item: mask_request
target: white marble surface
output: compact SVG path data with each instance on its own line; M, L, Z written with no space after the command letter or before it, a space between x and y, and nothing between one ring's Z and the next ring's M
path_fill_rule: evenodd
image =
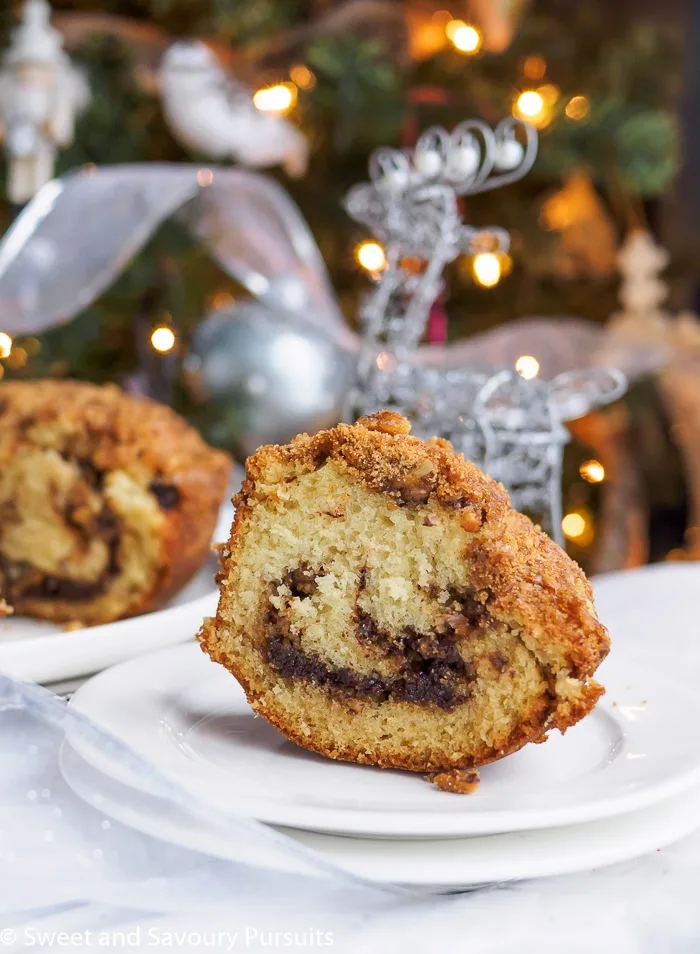
M429 954L433 951L503 954L692 954L700 952L700 832L636 861L585 874L505 885L453 896L410 895L355 882L300 856L298 850L254 823L240 822L221 833L241 846L240 863L224 862L152 839L107 818L68 790L57 767L65 731L77 731L122 762L130 755L88 724L76 726L78 716L54 699L24 692L0 675L0 952L30 950L259 951L325 948L357 954ZM658 633L658 665L672 673L680 659L686 671L700 673L700 631L695 606L700 566L661 570L676 594L660 606L646 575L638 575L639 594L620 599L613 580L598 589L598 604L607 622L630 618L643 603L645 624ZM175 804L180 796L145 766L138 767L144 779ZM260 867L262 857L272 858L294 873Z
M696 954L700 947L700 832L637 861L586 874L505 885L447 897L379 889L309 863L291 843L248 821L226 828L241 850L241 863L226 862L166 844L125 827L79 799L64 783L58 767L65 731L76 732L75 715L60 702L29 695L18 708L15 688L0 679L0 950L170 950L255 951L320 947L349 952L423 952L455 949L473 954L592 954ZM125 753L98 732L94 742L122 761ZM144 767L143 776L157 791L161 781ZM77 726L88 738L93 726ZM179 797L167 789L167 798Z
M86 883L83 896L54 907L48 894L41 895L39 908L0 915L0 946L10 950L59 950L58 932L78 932L71 950L156 950L160 947L184 950L244 951L311 946L322 947L351 952L423 952L455 949L477 954L592 954L695 954L700 948L700 906L697 899L700 880L700 834L674 847L629 864L585 875L519 884L448 897L405 898L331 882L310 883L303 878L246 872L243 877L234 865L194 856L181 859L167 876L112 887L109 892ZM285 943L284 933L297 933L296 943ZM40 930L44 936L44 945L34 943ZM5 867L0 882L11 876ZM270 933L281 933L275 945Z

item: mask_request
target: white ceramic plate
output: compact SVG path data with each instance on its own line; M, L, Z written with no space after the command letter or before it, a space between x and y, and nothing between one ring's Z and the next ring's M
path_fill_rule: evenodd
M603 585L614 649L599 671L608 693L589 717L562 736L554 732L545 745L529 746L504 760L482 768L480 788L470 797L443 793L417 775L327 760L291 744L249 709L242 691L225 669L210 662L195 645L182 646L123 664L93 679L78 691L72 703L152 762L162 772L220 811L249 815L267 823L346 835L397 838L468 836L583 823L642 809L700 784L700 736L692 729L700 723L700 696L697 691L700 645L687 648L687 630L696 618L695 599L700 572L678 585L678 573L650 571L619 575ZM652 606L665 605L667 626L659 632ZM114 776L114 768L86 755L95 766Z
M214 580L217 568L213 554L197 575L174 597L161 610L117 622L71 631L44 621L12 616L0 620L0 670L20 679L42 683L50 683L84 677L126 660L192 639L198 630L204 617L216 612L217 590ZM228 539L233 513L229 493L221 509L213 537L214 541ZM232 489L240 482L237 468Z
M592 870L636 858L674 843L700 827L700 791L694 788L658 804L619 817L563 827L440 840L392 840L342 837L288 829L279 829L303 845L318 852L328 861L357 876L384 883L391 883L414 887L435 887L451 890L526 879L548 877Z
M216 612L217 594L214 580L216 561L211 557L204 567L163 609L129 619L73 631L65 631L62 627L43 621L14 617L0 620L0 670L20 679L44 683L84 676L131 658L192 639L205 616Z
M560 875L598 868L635 858L673 843L700 827L700 791L693 789L659 804L616 818L559 828L456 839L391 841L374 839L346 838L287 829L279 829L298 843L319 853L325 861L351 874L375 882L430 890L454 891L492 883ZM66 744L61 752L61 768L65 779L77 794L105 814L137 830L170 843L234 861L245 861L251 847L233 834L229 839L219 829L193 826L191 815L169 806L165 811L160 800L101 774ZM264 852L263 844L255 854L255 862L273 867L282 866L284 855Z

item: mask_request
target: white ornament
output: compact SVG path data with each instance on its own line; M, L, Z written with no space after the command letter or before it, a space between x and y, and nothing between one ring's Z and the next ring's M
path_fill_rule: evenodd
M376 180L379 187L390 194L395 194L404 191L409 184L411 178L408 161L405 156L392 150L388 150L376 156Z
M443 157L437 149L429 148L414 152L413 163L416 170L422 177L429 179L437 177L443 169Z
M447 163L446 172L446 178L451 182L457 183L474 175L480 166L481 160L481 153L474 139L470 137L455 145L450 152Z
M9 174L7 192L10 202L25 204L53 175L57 148L66 146L73 142L76 118L88 105L91 96L84 74L73 66L63 50L61 34L50 25L50 9L46 0L26 0L20 25L13 31L10 47L4 55L0 69L0 136L8 156Z
M308 161L308 141L298 128L280 115L260 111L255 107L250 90L230 76L222 67L210 48L200 41L174 43L167 51L162 61L159 76L161 98L165 118L173 135L186 149L218 159L234 158L249 167L268 167L281 163L289 175L298 176L305 172Z
M494 166L499 171L510 171L518 167L522 161L524 154L524 149L520 142L513 137L508 137L497 142L495 148L495 154Z
M406 188L409 182L409 172L405 169L397 168L386 171L382 179L383 184L392 192L401 192Z
M669 253L664 249L657 245L652 235L645 230L635 230L628 235L618 255L618 264L622 279L619 297L626 313L641 316L648 316L660 313L662 305L668 294L667 285L658 277L669 263Z

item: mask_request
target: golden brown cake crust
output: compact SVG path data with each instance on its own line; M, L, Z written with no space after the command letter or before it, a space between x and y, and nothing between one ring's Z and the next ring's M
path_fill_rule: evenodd
M552 727L563 731L589 713L604 690L591 677L609 649L608 633L596 617L590 584L581 569L540 528L511 508L504 488L454 451L446 441L435 439L427 443L409 435L410 425L399 414L383 411L350 425L343 424L312 436L301 434L288 445L262 447L246 463L246 478L237 497L234 524L221 575L222 589L217 620L206 621L199 638L205 652L231 670L242 684L253 707L296 743L331 757L419 771L468 768L500 758L531 741L541 741ZM469 562L473 587L488 597L489 610L498 618L517 621L523 644L535 655L550 687L545 697L532 706L506 740L496 748L486 743L457 763L413 757L410 751L394 751L386 758L349 745L329 747L318 732L310 735L285 717L285 712L260 694L249 669L223 647L230 622L226 617L241 569L237 564L238 543L244 538L256 505L281 493L285 482L329 464L388 499L390 508L431 507L425 519L426 524L446 510L465 532L464 560Z
M574 661L574 676L591 676L610 647L607 632L595 615L591 585L582 570L553 540L525 516L512 509L505 488L460 455L456 454L449 443L439 439L428 442L409 436L410 424L402 416L390 411L381 411L350 426L344 424L312 436L301 434L288 445L271 445L260 448L246 463L246 481L235 500L236 524L244 521L249 498L255 499L257 482L266 483L273 477L277 463L299 465L302 471L316 469L323 460L339 461L368 486L399 501L407 495L409 501L432 496L447 507L467 501L460 509L460 521L473 536L468 555L476 564L478 589L492 590L497 607L506 614L516 610L527 627L547 634ZM434 467L426 473L420 473L428 462Z
M90 467L101 473L119 472L127 474L159 503L163 518L160 528L162 566L156 584L128 609L129 616L158 607L187 582L207 557L211 534L228 482L231 464L227 455L209 447L192 427L172 410L149 399L128 395L113 385L100 386L74 381L41 380L0 383L0 467L33 446L54 451L66 459L88 462ZM67 613L58 605L54 616L49 603L39 612L47 618L64 621ZM92 623L108 620L88 619Z

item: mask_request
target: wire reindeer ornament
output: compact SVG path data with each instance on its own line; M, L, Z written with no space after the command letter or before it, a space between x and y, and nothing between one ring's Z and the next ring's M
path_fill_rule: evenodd
M550 366L568 369L551 380L525 380L503 362L499 328L486 350L469 339L441 346L421 344L431 306L442 289L444 267L462 253L508 250L508 232L497 226L478 230L463 223L458 199L514 182L531 168L537 149L536 131L510 117L493 129L476 119L462 123L450 134L441 129L428 129L411 152L380 148L370 161L370 182L356 187L347 197L348 213L371 230L385 248L387 262L362 308L361 336L345 322L318 248L299 210L275 181L245 169L149 163L77 171L44 185L0 241L0 327L8 334L36 334L69 321L103 292L164 220L174 216L207 246L216 262L257 300L220 317L231 336L227 349L189 356L198 362L198 378L212 395L226 392L229 401L254 409L255 421L240 440L246 454L265 441L285 441L302 429L310 432L385 406L407 413L420 437L442 436L508 487L514 506L540 518L555 538L560 539L562 453L569 434L563 423L620 396L626 383L620 372L598 368L571 372L572 329L564 320L547 325ZM535 334L532 322L510 327L516 340ZM296 374L293 385L278 387L284 372Z
M375 277L376 285L361 306L362 339L355 376L345 407L350 420L385 406L409 415L419 436L441 435L507 487L514 506L539 517L550 534L561 543L561 478L563 450L570 436L563 423L618 398L627 387L623 374L611 369L590 369L562 374L552 381L526 380L513 369L437 368L424 361L425 348L420 348L431 307L442 291L444 267L461 254L509 251L509 234L497 225L477 229L463 223L458 198L505 186L523 177L532 167L538 150L536 129L511 117L493 128L474 118L459 124L451 134L437 126L422 134L412 152L383 148L373 154L369 163L370 181L351 189L344 206L352 218L366 226L385 249L386 265Z

